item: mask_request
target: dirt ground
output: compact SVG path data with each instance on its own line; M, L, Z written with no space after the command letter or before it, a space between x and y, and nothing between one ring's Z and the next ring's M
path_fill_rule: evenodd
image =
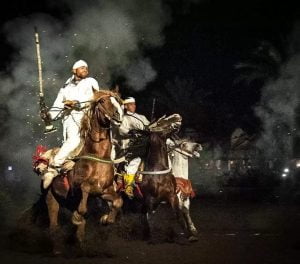
M263 202L229 201L196 198L192 200L191 213L193 220L199 231L199 241L191 243L185 241L168 238L170 228L173 224L171 216L165 213L169 210L162 206L153 218L153 223L157 226L156 233L160 235L154 245L143 239L139 214L129 214L121 218L119 223L114 226L103 227L91 221L87 227L87 252L83 253L79 250L71 237L74 230L67 224L63 227L64 231L66 250L62 257L55 257L51 255L51 244L48 238L46 227L26 227L26 222L20 223L12 229L3 231L1 242L1 264L12 263L69 263L75 264L96 263L110 264L129 263L158 263L186 264L213 263L282 263L300 263L300 211L299 205Z

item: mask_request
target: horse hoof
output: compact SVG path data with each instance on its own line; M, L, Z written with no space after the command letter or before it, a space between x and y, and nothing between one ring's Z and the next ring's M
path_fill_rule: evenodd
M100 223L104 225L107 224L112 224L114 223L114 219L107 214L105 215L103 215L100 219Z
M83 223L83 216L81 215L76 211L74 211L72 217L72 223L75 225L79 225Z
M104 225L105 224L107 224L108 218L108 214L104 215L100 218L100 223Z
M192 235L188 238L189 242L195 242L199 240L197 236Z

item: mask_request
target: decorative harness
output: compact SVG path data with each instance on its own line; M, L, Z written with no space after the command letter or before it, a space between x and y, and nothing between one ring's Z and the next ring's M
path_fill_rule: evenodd
M109 159L101 158L96 155L91 153L87 153L87 154L75 157L72 159L75 161L82 159L94 161L109 164L117 164L122 162L125 161L125 157L122 157L118 159L114 160ZM103 99L105 98L113 96L115 97L116 96L110 93L107 93L97 98L96 103L100 102L100 111L109 119L113 119L113 118L109 116L107 110L102 106L102 102L103 104L105 100ZM112 127L110 126L108 127L107 127L100 128L100 130L90 129L100 134L101 130L108 130ZM99 141L94 140L91 135L91 131L87 131L90 136L92 141L94 141L95 143L99 143L104 139L99 139ZM119 99L118 96L117 99Z
M73 160L78 161L76 160L82 159L94 161L109 164L118 164L125 161L125 156L124 156L120 158L115 160L100 158L94 154L91 154L89 153L84 155L75 157Z

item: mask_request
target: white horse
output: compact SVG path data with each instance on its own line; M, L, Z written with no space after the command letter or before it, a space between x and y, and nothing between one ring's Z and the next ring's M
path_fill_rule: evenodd
M199 158L202 147L199 143L194 142L184 139L168 139L167 143L169 150L170 167L172 168L173 175L175 176L177 185L177 194L179 202L179 207L183 214L187 228L190 231L191 235L189 238L191 240L197 240L197 236L198 232L190 216L190 211L189 213L190 205L190 197L194 197L194 194L190 180L188 178L188 162L189 158Z

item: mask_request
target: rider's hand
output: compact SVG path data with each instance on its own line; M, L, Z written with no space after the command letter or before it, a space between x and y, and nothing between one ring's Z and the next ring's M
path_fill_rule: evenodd
M75 100L66 100L62 103L64 103L64 107L65 109L69 109L78 108L78 105L80 108L80 104L79 101Z
M128 132L128 136L137 138L138 137L141 135L141 130L137 129L132 129Z
M129 131L128 134L129 136L137 138L143 135L147 135L148 134L148 130L134 129L133 129Z
M46 110L42 110L41 112L40 110L40 116L42 120L51 120L51 116L50 115Z

